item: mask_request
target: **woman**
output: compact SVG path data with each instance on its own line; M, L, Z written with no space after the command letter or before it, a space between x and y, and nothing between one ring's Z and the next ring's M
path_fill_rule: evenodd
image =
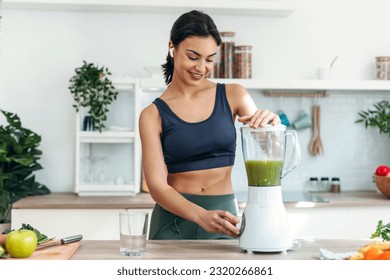
M142 148L143 167L147 184L152 197L156 202L152 215L149 239L208 239L235 238L240 234L236 225L240 220L236 217L238 209L232 186L231 175L234 162L236 145L236 133L234 122L237 115L240 122L247 123L252 127L261 127L269 123L277 124L281 121L278 116L266 110L257 110L254 102L244 87L234 84L215 84L206 78L214 65L214 58L221 41L219 33L212 19L207 15L198 11L191 11L180 16L172 27L166 64L163 65L165 80L168 86L165 92L150 105L143 110L140 116L139 123Z

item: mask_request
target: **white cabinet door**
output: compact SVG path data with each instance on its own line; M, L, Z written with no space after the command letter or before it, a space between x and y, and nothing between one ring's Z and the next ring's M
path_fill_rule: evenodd
M22 223L29 224L50 237L62 238L63 237L79 234L83 235L83 239L88 240L119 240L119 213L127 210L124 209L12 209L12 220L11 229L17 229L21 227ZM147 212L149 213L149 222L152 210L153 209L130 209L126 211Z
M374 231L379 220L387 221L387 217L390 217L390 207L319 207L317 208L304 208L300 209L296 208L291 208L287 209L287 215L290 226L290 231L292 238L299 238L308 237L334 239L369 239Z

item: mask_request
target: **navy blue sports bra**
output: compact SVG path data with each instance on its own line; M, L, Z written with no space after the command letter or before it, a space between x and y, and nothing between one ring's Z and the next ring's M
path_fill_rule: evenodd
M217 84L215 104L212 114L205 120L200 122L192 123L187 122L178 117L162 99L156 98L153 102L158 108L162 123L162 130L161 141L165 163L169 173L173 173L198 170L228 166L234 165L236 145L236 130L232 119L231 110L227 100L224 84Z

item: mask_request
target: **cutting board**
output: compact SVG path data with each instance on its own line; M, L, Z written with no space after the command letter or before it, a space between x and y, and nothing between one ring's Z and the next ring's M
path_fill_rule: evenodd
M35 250L35 251L30 257L26 258L8 258L8 260L62 260L66 260L71 258L72 256L77 250L80 247L81 241L76 241L78 242L75 242L63 245L56 245L48 247Z

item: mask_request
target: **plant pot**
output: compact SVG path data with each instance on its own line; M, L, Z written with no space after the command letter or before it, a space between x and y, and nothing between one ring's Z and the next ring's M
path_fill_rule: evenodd
M85 116L83 120L83 131L94 131L95 129L93 119L89 116Z

